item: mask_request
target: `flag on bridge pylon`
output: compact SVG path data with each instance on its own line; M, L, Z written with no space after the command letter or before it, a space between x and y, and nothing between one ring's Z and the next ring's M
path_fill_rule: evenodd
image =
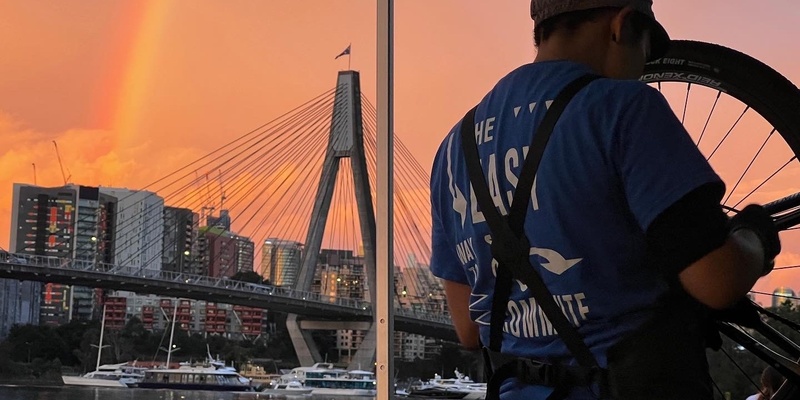
M351 45L348 45L348 47L338 55L334 58L337 59L339 59L338 58L346 55L350 55L351 49Z

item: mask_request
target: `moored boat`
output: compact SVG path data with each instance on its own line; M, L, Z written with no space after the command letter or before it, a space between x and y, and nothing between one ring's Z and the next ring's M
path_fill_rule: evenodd
M313 389L305 387L301 382L294 380L293 381L283 382L274 381L269 387L261 391L261 393L269 394L284 395L310 395Z
M152 369L145 371L144 378L139 384L138 388L167 389L220 391L231 391L250 392L254 391L249 379L243 377L230 367L222 367L208 363L197 365L183 363L179 368L165 369Z
M290 373L281 376L277 383L287 383L293 381L300 382L304 387L312 389L312 395L331 395L357 397L364 396L371 397L377 395L376 381L373 373L368 371L354 370L350 371L340 368L334 368L333 364L327 363L317 363L310 367L299 367L292 369Z
M486 394L486 383L475 383L467 376L455 370L456 378L442 378L439 374L435 374L434 378L428 381L410 385L408 389L396 391L398 395L416 398L447 399L480 400L484 399Z
M62 376L62 380L65 385L74 386L118 387L122 388L129 387L136 387L144 377L145 368L133 366L125 363L115 364L101 365L94 371L85 374L81 376Z

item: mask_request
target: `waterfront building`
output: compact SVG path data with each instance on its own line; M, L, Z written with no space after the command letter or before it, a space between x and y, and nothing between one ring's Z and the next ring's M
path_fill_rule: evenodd
M299 242L274 238L269 238L264 241L262 248L262 256L258 273L274 285L279 286L286 286L293 287L297 280L302 259L303 245Z
M773 291L772 302L771 307L778 307L787 303L791 304L792 306L797 307L800 303L796 297L795 291L790 288L786 287L778 287Z

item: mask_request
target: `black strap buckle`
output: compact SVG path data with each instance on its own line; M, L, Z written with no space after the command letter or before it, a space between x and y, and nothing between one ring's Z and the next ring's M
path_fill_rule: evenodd
M514 263L529 266L530 264L529 258L530 256L530 243L526 235L523 234L521 237L514 237L515 240L508 240L500 239L492 240L490 247L493 257L501 264L508 265Z
M596 384L602 388L606 383L604 376L604 369L597 367L567 366L566 365L550 364L527 359L518 359L516 369L516 377L525 382L552 387L558 387L565 386L569 387L580 386L590 387Z
M564 385L569 378L565 368L539 362L533 360L521 359L517 359L516 377L522 381L528 383L532 383L552 387Z

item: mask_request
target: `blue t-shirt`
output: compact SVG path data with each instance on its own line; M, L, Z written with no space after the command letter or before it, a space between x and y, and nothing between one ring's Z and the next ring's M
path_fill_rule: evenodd
M662 275L644 262L645 232L656 217L683 196L703 184L720 181L660 93L642 82L598 79L578 93L564 111L547 146L537 174L524 227L531 246L531 259L540 263L539 273L568 318L578 329L602 366L606 366L606 351L623 336L643 323L657 299L668 289ZM471 187L461 145L459 122L441 144L434 160L431 185L433 229L431 271L439 278L471 285L470 315L479 326L482 343L488 343L494 280L488 228ZM486 181L498 211L507 216L531 137L552 101L568 83L591 70L583 65L563 60L524 65L503 78L478 106L475 117L475 135ZM527 288L515 280L507 309L502 351L521 356L575 363ZM546 398L549 389L506 384L503 398ZM585 397L576 391L570 398Z

